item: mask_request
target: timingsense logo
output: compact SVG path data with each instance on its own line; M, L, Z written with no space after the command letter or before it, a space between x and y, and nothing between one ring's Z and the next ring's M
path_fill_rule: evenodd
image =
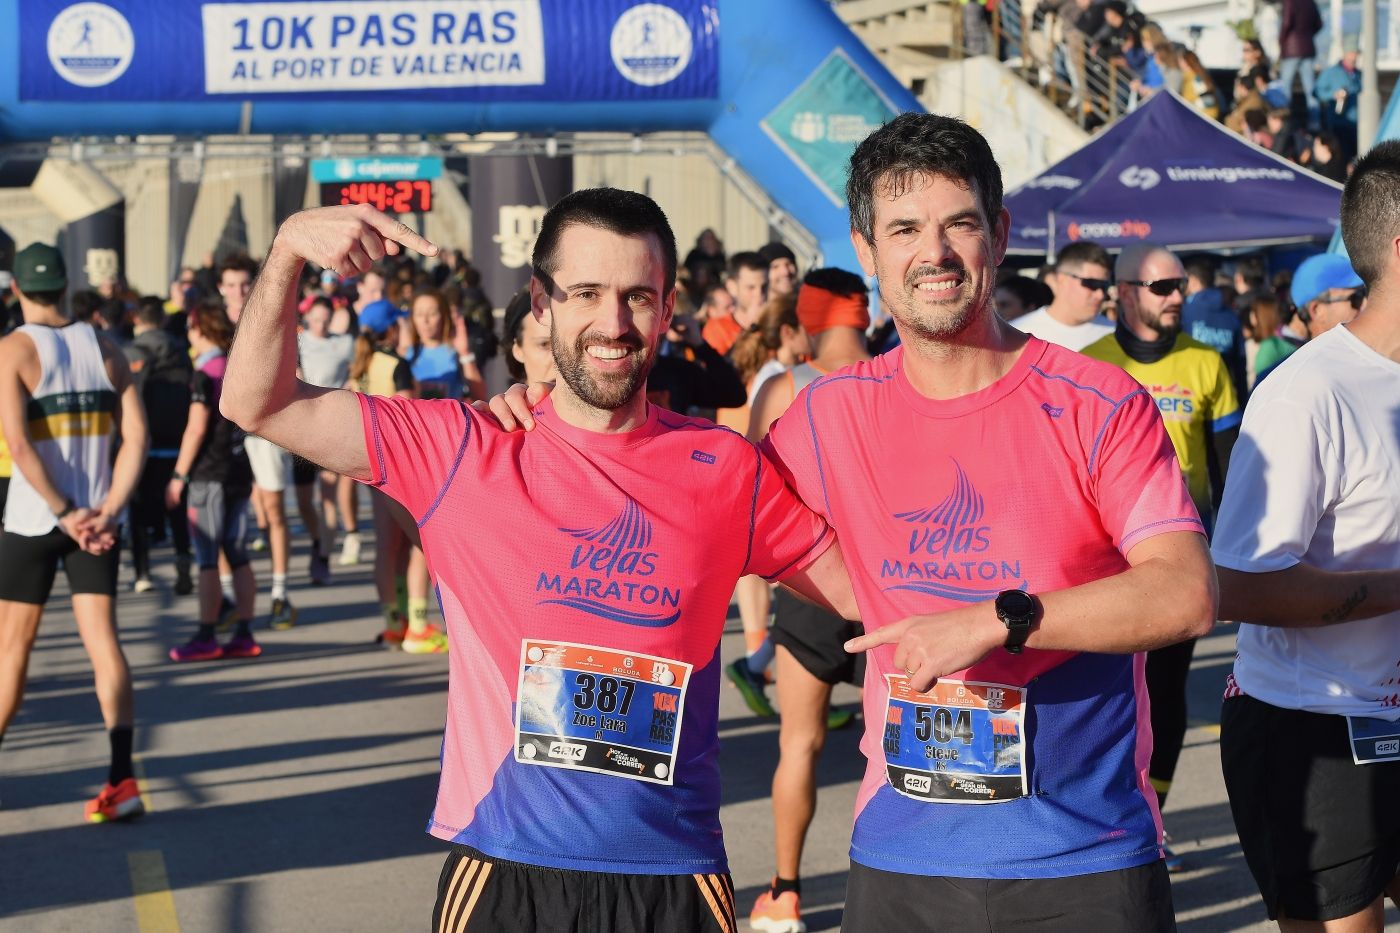
M880 577L886 590L906 590L958 601L973 603L994 599L1000 591L1025 587L1020 560L1001 559L993 554L993 526L985 521L986 503L957 461L952 460L955 474L953 490L939 503L931 507L896 513L893 517L909 526L906 554L881 560Z
M654 527L637 503L628 497L620 514L601 526L590 528L560 528L573 542L566 573L540 571L535 590L543 597L538 604L564 606L616 622L649 627L666 627L680 618L680 589L655 582L652 578L657 573L659 554L651 548Z

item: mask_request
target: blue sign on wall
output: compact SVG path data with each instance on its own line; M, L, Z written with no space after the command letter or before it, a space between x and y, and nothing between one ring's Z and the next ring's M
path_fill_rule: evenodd
M319 159L310 160L311 178L318 183L329 183L347 181L378 181L387 179L430 180L440 177L443 171L443 160L438 157L413 157L388 156L382 157Z
M349 0L175 3L164 0L117 0L73 3L62 0L26 0L19 8L20 34L34 38L20 45L20 99L30 101L188 101L307 98L329 100L363 98L471 101L568 101L714 98L718 92L718 19L714 0ZM374 125L373 110L366 111L366 126Z

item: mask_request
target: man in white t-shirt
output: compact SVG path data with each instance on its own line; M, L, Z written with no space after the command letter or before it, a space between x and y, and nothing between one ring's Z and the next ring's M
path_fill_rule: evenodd
M1271 917L1287 930L1382 931L1384 895L1400 901L1400 519L1400 142L1386 142L1361 159L1342 196L1342 232L1353 266L1370 291L1367 306L1354 321L1326 332L1292 354L1253 393L1234 452L1212 547L1219 570L1221 618L1241 620L1237 658L1225 690L1220 755L1240 842Z
M1106 250L1096 243L1081 241L1067 246L1058 254L1052 272L1045 278L1055 297L1051 304L1010 321L1015 328L1049 342L1077 351L1114 331L1114 323L1100 313L1112 284L1110 269L1112 262Z

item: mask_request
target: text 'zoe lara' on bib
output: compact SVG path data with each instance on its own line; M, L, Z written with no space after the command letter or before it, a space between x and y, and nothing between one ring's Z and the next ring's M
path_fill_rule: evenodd
M916 692L903 674L886 674L889 696L886 709L883 745L888 781L897 792L922 801L945 803L992 803L1026 796L1027 788L1023 742L1024 688L1003 685L941 680L925 693Z
M522 642L516 721L515 760L522 763L591 772L672 785L675 765L691 664L595 646L528 640Z

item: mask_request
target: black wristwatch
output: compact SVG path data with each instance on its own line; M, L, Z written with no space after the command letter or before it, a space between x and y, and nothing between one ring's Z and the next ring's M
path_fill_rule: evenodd
M995 611L1001 622L1006 626L1008 633L1004 646L1010 654L1020 654L1030 632L1031 626L1039 613L1039 604L1036 598L1022 589L1001 591L995 601Z
M70 499L65 499L64 508L55 514L54 518L60 521L72 513L76 508L75 503Z

